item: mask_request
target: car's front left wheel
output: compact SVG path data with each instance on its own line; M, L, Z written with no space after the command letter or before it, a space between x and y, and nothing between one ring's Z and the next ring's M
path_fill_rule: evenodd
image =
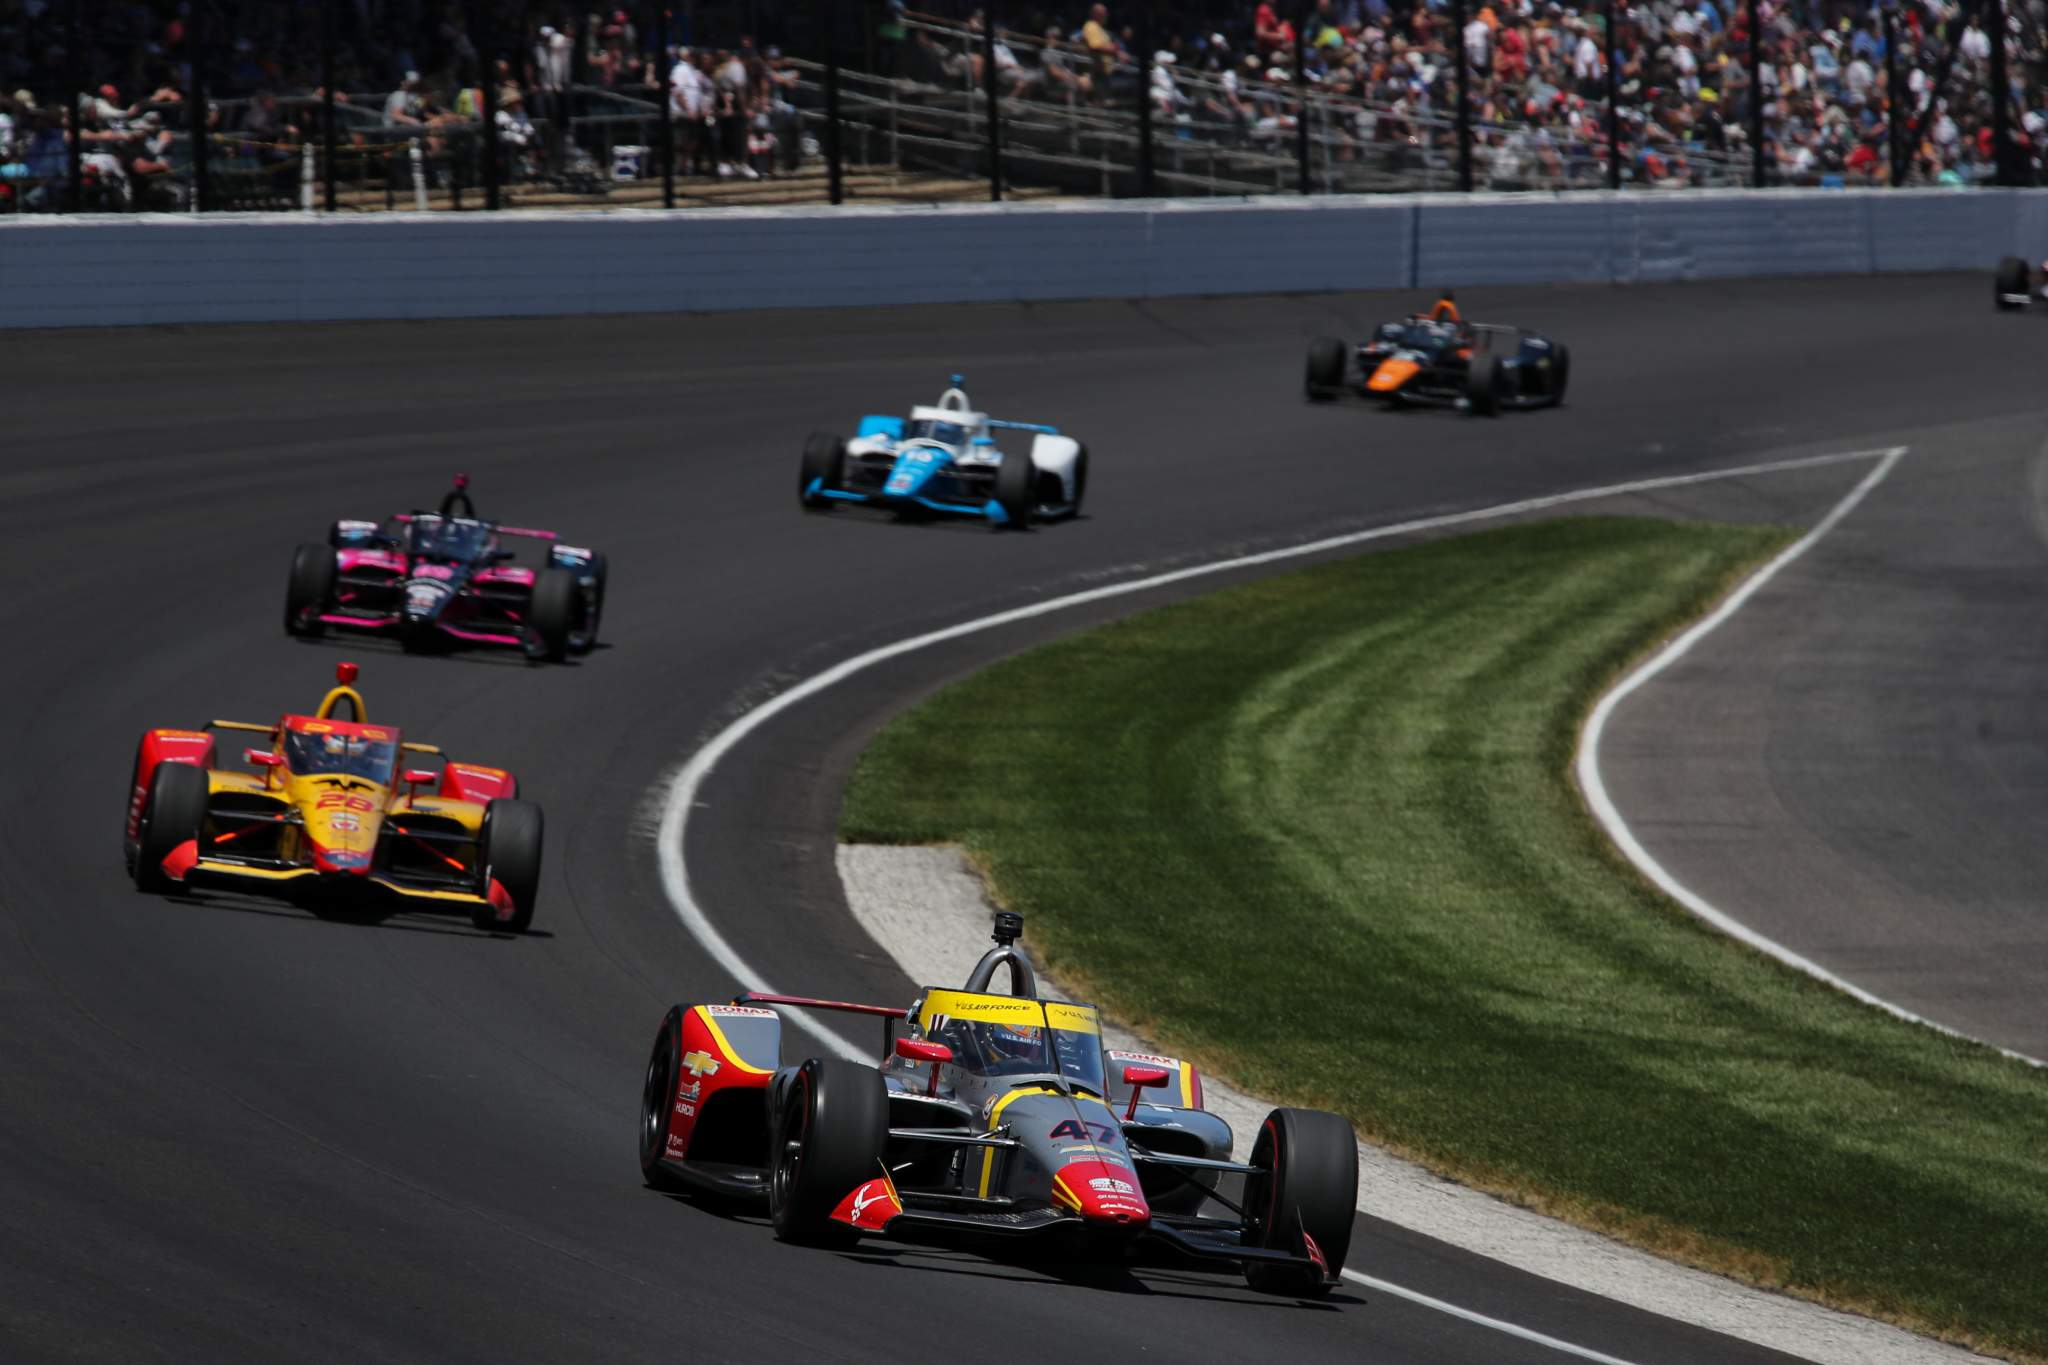
M1357 1193L1357 1147L1354 1131L1343 1117L1322 1111L1284 1108L1271 1111L1254 1143L1250 1164L1259 1172L1248 1179L1245 1196L1243 1241L1248 1245L1295 1255L1295 1263L1251 1262L1246 1267L1246 1280L1255 1291L1306 1298L1325 1294L1344 1266L1350 1240Z
M488 897L494 880L511 901L510 913L502 915L496 905L477 906L471 914L475 928L521 933L530 926L535 910L541 869L544 817L538 804L513 798L493 800L487 808L479 838L478 894Z

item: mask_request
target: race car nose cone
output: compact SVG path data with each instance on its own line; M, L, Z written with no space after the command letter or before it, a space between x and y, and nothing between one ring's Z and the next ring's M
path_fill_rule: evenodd
M313 867L320 873L340 873L358 875L367 875L371 860L367 853L347 850L314 848L312 858Z
M1090 1223L1136 1230L1149 1225L1150 1210L1135 1173L1122 1165L1101 1161L1081 1161L1068 1164L1053 1179L1054 1200Z
M1391 392L1399 389L1418 372L1419 367L1414 361L1398 358L1391 358L1382 362L1368 381L1368 388L1374 392Z

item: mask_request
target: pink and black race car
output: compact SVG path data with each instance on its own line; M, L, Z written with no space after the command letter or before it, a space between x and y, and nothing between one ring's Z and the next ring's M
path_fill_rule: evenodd
M521 647L531 659L556 661L589 651L596 643L606 588L607 563L601 552L562 544L555 532L504 525L477 518L462 475L436 511L400 513L384 521L337 520L324 544L301 544L293 558L284 613L286 632L308 638L333 628L393 632L408 651L448 642ZM545 542L546 560L538 567L513 563L515 551L500 545L503 537Z

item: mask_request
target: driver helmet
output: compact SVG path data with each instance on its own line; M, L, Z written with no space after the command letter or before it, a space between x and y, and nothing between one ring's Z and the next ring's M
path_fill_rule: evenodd
M995 1023L988 1029L987 1038L990 1051L1001 1060L1013 1062L1038 1060L1043 1054L1042 1029L1036 1026Z

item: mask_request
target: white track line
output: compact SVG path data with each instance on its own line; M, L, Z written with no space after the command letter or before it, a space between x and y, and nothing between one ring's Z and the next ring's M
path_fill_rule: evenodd
M1799 550L1836 521L1897 461L1903 447L1789 459L1698 473L1643 479L1412 520L1110 584L959 623L858 654L781 692L723 728L661 784L662 808L655 842L662 886L679 921L710 957L745 987L772 993L776 990L725 938L693 893L685 853L688 818L711 771L739 743L780 713L856 674L888 660L958 638L1099 601L1202 577L1301 558L1404 535L1499 519L1570 504L1656 490L1861 460L1882 459L1879 469L1793 550ZM1347 1269L1345 1277L1376 1290L1539 1345L1603 1365L1628 1363ZM845 1058L866 1061L870 1053L800 1014L799 1024Z
M712 769L739 743L782 712L852 676L885 661L958 638L1083 605L1206 576L1295 559L1403 535L1498 519L1573 503L1661 489L1894 455L1891 451L1867 450L1785 460L1692 474L1659 477L1539 497L1467 511L1422 518L1110 584L978 618L867 651L800 682L732 721L659 786L664 795L655 845L663 888L682 925L708 954L741 985L768 993L777 989L726 940L693 893L685 853L688 818ZM845 1057L862 1060L868 1053L807 1018L802 1025Z
M1945 1035L1982 1042L1884 999L1831 972L1814 961L1744 925L1682 884L1642 846L1610 797L1599 769L1600 743L1609 720L1620 703L1680 659L1739 610L1776 575L1816 545L1887 476L1906 452L1905 446L1886 450L1877 466L1812 529L1751 576L1713 611L1671 641L1598 700L1582 731L1575 760L1576 775L1588 806L1613 842L1642 874L1673 900L1720 931L1794 969L1818 979L1860 1001L1903 1020L1931 1028ZM2039 1068L2048 1062L2003 1048L1995 1048L2001 1054Z
M1382 1279L1349 1269L1341 1271L1343 1278L1377 1291L1560 1353L1602 1365L1632 1365L1628 1361L1546 1335L1510 1322L1484 1315Z

